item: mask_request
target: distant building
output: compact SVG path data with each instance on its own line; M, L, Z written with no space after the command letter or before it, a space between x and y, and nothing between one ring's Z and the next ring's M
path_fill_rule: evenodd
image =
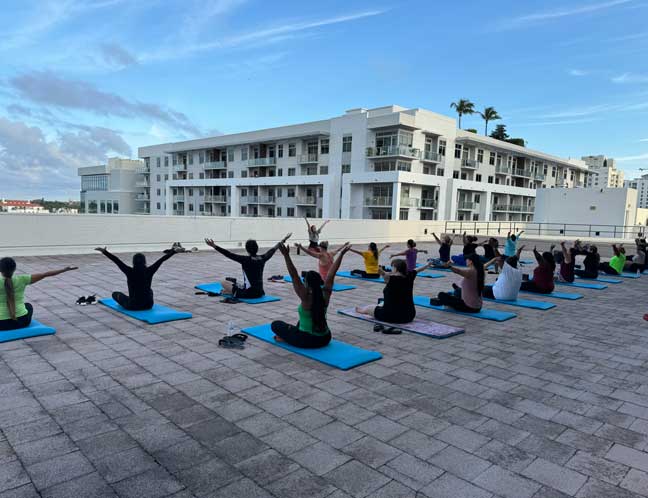
M143 174L144 162L137 160L110 158L106 165L102 165L79 168L78 173L81 178L80 213L97 214L148 214L149 210L148 178Z
M602 155L585 156L581 159L587 164L588 168L587 187L594 188L623 188L624 184L624 172L616 168L615 160Z
M623 183L625 188L631 188L637 190L638 198L638 208L648 208L648 174L644 174L640 178L632 180L627 180Z
M25 201L21 200L10 200L0 199L0 212L16 214L21 213L21 214L28 213L34 214L43 213L47 212L45 208L39 204L33 203L29 200Z

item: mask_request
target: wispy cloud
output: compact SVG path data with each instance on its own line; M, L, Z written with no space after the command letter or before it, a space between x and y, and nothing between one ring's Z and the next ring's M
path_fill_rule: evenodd
M568 74L572 76L579 77L586 76L590 74L590 72L588 71L583 70L579 69L572 69L568 71Z
M322 27L354 21L383 14L388 10L372 10L332 17L313 21L290 23L273 27L231 36L216 40L187 44L183 46L167 47L155 52L145 53L140 56L139 60L145 62L166 60L189 56L197 53L211 50L238 47L250 45L258 45L268 41L274 42L279 36L286 40L292 35L305 31Z
M641 74L629 73L627 72L620 75L616 76L611 79L614 83L624 84L641 83L648 83L648 74Z
M615 158L617 161L622 162L645 161L648 160L648 153L632 156L619 157Z
M619 109L619 104L599 104L590 106L583 107L569 108L559 111L547 113L537 116L542 119L554 119L577 118L581 118L586 116L590 116Z
M547 126L553 126L570 125L588 123L599 121L602 119L600 118L591 117L593 118L575 119L556 120L548 121L542 121L522 123L514 123L516 127L524 127Z
M648 138L643 138L645 139L640 139L639 142L648 142Z
M630 3L634 0L609 0L609 1L576 6L568 6L551 10L540 11L504 20L497 25L498 30L516 29L528 26L579 15L592 13L608 9Z

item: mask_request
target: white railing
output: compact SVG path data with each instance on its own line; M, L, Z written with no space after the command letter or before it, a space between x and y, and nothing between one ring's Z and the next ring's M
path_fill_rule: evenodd
M393 199L392 197L386 197L369 197L365 199L365 206L391 207Z
M151 196L143 194L139 194L134 198L138 201L149 201Z
M142 181L138 181L135 183L136 187L145 188L151 187L149 181L145 180L140 180Z
M264 158L248 159L248 167L258 167L275 166L276 164L276 158L274 157L268 157Z
M185 198L185 195L181 194L179 195L174 195L173 197L173 201L178 202L184 202Z

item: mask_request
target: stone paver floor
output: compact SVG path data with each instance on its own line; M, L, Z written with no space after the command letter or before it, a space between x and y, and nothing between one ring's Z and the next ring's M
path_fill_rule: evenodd
M160 271L154 283L157 302L193 312L194 319L149 327L100 306L74 306L77 296L125 289L124 277L101 255L18 258L19 267L25 274L76 263L82 269L28 288L28 300L35 305L35 318L58 329L58 335L0 345L0 498L58 497L247 497L406 497L603 498L648 496L648 332L643 316L648 276L599 291L561 288L586 295L581 301L556 301L557 308L545 312L487 304L494 308L517 312L518 318L500 324L418 308L419 317L465 327L466 334L440 341L409 334L390 336L372 332L371 324L336 315L337 308L376 301L383 289L376 283L357 282L358 290L334 294L328 320L336 338L383 353L383 359L344 373L251 338L243 351L220 349L217 344L232 320L237 328L282 319L295 322L297 301L289 284L267 284L266 292L281 296L282 302L255 306L219 304L219 299L195 295L193 285L227 275L240 277L239 267L213 252L174 256ZM416 293L432 295L459 279L449 274L443 280L418 279ZM286 272L279 253L267 266L267 276ZM304 256L296 258L299 269L314 268L314 259ZM362 266L360 258L349 254L344 269Z

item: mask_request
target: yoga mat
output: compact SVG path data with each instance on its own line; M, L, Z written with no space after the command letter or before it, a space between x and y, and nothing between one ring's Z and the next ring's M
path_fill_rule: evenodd
M603 284L583 282L575 282L571 283L567 282L555 281L555 285L569 286L572 287L589 289L600 290L606 289L607 285Z
M528 300L524 299L510 300L492 299L483 297L484 300L497 303L513 306L531 309L542 310L548 310L557 306L553 303L541 301Z
M217 294L221 294L224 297L233 297L230 295L222 294L223 291L222 285L218 282L214 283L210 283L200 284L194 287L205 292L209 292ZM257 304L273 302L280 301L281 298L274 296L268 295L264 295L263 297L251 299L236 298L243 303L250 304Z
M243 329L242 332L255 337L261 340L300 355L343 370L348 370L357 366L383 358L379 352L367 350L339 341L333 339L328 345L322 348L312 349L305 349L292 346L284 342L278 342L274 340L274 333L272 332L270 324L265 324Z
M404 324L396 324L380 321L370 316L355 312L355 308L349 308L336 311L340 314L350 317L373 323L380 324L386 327L393 327L397 329L437 339L442 339L464 333L464 329L430 321L416 319L411 322Z
M433 278L431 279L440 278L444 278L444 275L440 275L432 273L430 273L426 271L427 272L422 272L417 275L418 278Z
M385 283L383 278L381 277L374 279L359 277L361 276L352 275L350 271L341 271L336 274L336 275L341 277L354 279L367 281L376 283L380 283L384 284Z
M334 292L339 292L356 289L357 288L356 286L340 284L334 283L332 290ZM292 278L289 276L284 276L284 281L290 283L292 283Z
M191 313L177 311L161 305L155 304L150 310L136 311L127 310L115 302L112 298L107 299L100 299L98 302L116 311L131 317L151 324L155 324L179 320L193 318Z
M600 282L612 284L618 284L622 283L622 280L608 277L599 277L595 279L592 279L576 276L576 279L595 282Z
M0 343L40 336L51 335L56 333L55 329L44 325L37 321L32 319L31 324L27 327L5 331L0 331Z
M619 275L614 275L616 276L624 278L627 278L636 279L640 278L640 273L639 275L635 273L625 272L623 272L623 273Z
M489 309L483 309L478 313L472 313L460 312L448 307L440 306L434 306L430 304L430 298L425 296L414 296L414 303L415 305L440 311L477 318L501 322L511 319L517 316L515 313Z
M533 295L545 297L550 297L560 299L573 300L577 300L583 298L583 295L574 293L553 292L549 294L536 293L534 292L520 290L521 293L533 294Z

